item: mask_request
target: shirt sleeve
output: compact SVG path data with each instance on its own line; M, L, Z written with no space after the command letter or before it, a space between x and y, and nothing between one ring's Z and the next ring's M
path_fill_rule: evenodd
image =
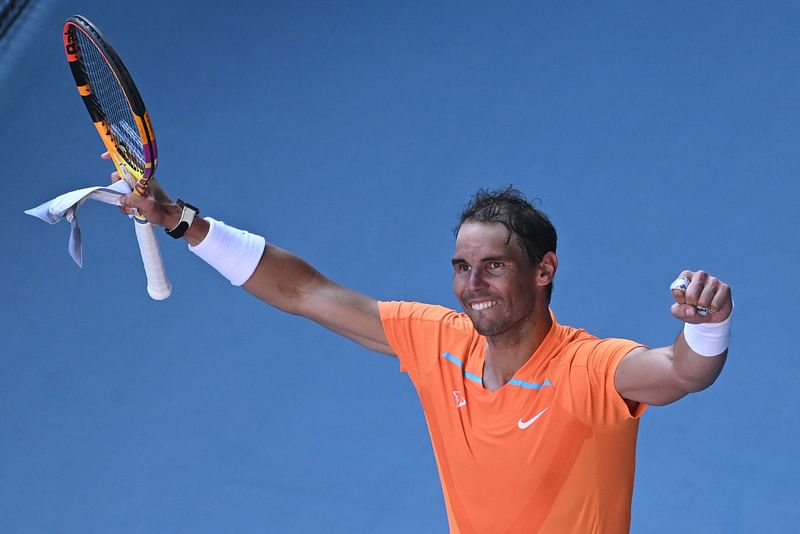
M617 391L615 383L615 376L618 365L629 352L643 346L633 341L613 338L605 339L592 338L568 344L565 356L558 365L568 367L562 375L561 386L568 390L564 396L566 408L578 418L594 426L612 425L641 416L646 409L646 405L640 403L633 411Z
M417 383L419 378L425 375L443 351L446 345L462 342L469 339L469 328L465 325L463 316L455 311L439 306L408 302L379 302L380 315L387 341L400 362L400 370L409 374L413 382Z

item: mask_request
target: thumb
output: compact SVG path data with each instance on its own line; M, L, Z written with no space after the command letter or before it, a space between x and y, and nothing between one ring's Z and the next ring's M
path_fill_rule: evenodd
M133 214L137 210L149 220L152 215L154 202L150 199L132 193L121 197L120 196L119 203L124 212L128 214Z
M698 313L696 308L694 306L686 304L681 304L676 302L671 305L671 312L674 317L682 321L686 322L690 322L698 317Z
M126 215L134 215L134 213L139 207L137 204L137 200L133 194L129 194L118 197L118 202L121 212Z
M151 223L156 225L163 226L164 219L167 213L168 207L157 203L154 199L137 195L134 193L120 197L119 201L121 208L131 215L136 209L146 219Z
M137 209L141 207L140 202L143 198L133 194L127 194L119 198L119 203L121 207L130 209L131 208L137 208Z

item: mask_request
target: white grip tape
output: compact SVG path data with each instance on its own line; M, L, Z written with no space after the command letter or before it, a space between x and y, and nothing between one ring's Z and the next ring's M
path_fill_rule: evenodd
M207 236L196 246L189 246L189 250L205 261L231 282L232 285L241 286L252 276L258 265L266 246L266 240L262 236L238 229L209 217L204 217L210 226Z
M163 300L167 298L171 295L171 286L166 274L161 254L153 226L147 222L141 222L136 218L134 224L138 243L147 279L147 289L149 296L155 300Z

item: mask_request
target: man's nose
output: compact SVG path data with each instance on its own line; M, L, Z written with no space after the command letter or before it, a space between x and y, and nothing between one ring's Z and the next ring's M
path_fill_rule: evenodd
M472 290L485 288L487 286L484 274L481 269L472 269L469 274L468 284L468 288Z

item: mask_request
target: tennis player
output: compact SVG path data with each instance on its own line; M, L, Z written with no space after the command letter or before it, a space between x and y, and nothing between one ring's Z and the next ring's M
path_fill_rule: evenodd
M300 258L276 246L266 244L264 238L209 218L199 218L197 208L179 200L175 204L159 191L155 198L125 196L122 206L141 210L148 220L189 243L189 248L233 283L281 310L308 318L378 353L396 356L418 392L426 417L444 494L451 533L468 534L507 533L623 533L629 531L638 420L648 404L665 405L712 385L721 370L727 356L732 308L731 291L725 283L702 271L682 271L672 285L672 315L684 323L671 347L650 348L626 339L599 339L584 330L560 324L548 306L557 269L556 232L551 222L515 189L477 192L460 216L453 258L453 288L464 312L413 302L381 302L336 284Z

